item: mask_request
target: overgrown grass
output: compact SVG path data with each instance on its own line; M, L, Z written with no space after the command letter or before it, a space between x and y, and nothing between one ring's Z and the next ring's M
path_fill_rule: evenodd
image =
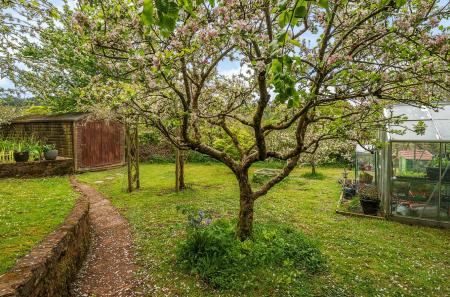
M46 179L28 179L24 180L14 179L8 179L0 180L0 274L4 273L15 264L16 260L23 256L28 252L41 240L63 222L66 216L71 210L78 195L72 190L67 178L48 178Z
M178 248L178 262L186 271L199 276L214 287L227 290L241 291L250 289L254 290L261 286L267 286L269 282L271 287L283 290L285 286L295 285L299 279L321 271L324 266L325 259L315 243L296 229L282 224L259 224L255 226L252 238L242 242L236 238L236 220L219 219L208 226L192 227L187 227L187 239L181 242ZM287 274L291 279L279 279L280 274ZM273 273L276 269L278 273ZM261 278L262 273L265 277Z
M144 293L149 296L449 296L450 262L450 231L406 225L393 222L341 216L335 213L340 187L336 180L341 177L342 169L320 168L323 179L309 179L301 176L310 171L310 167L295 170L289 180L277 186L266 196L257 200L255 212L256 225L269 224L288 224L317 241L321 250L327 258L326 270L313 276L303 275L296 277L292 270L273 269L270 276L263 270L255 273L261 281L258 287L251 286L238 290L219 291L180 268L176 261L176 246L187 237L184 226L185 217L175 210L178 204L189 204L199 209L211 210L214 218L235 218L238 212L238 188L233 175L226 167L217 164L209 165L187 164L186 179L191 188L181 193L174 192L174 166L170 164L153 164L141 166L142 190L130 194L124 193L126 182L124 169L84 174L77 177L82 181L93 184L106 194L130 221L134 232L139 264L142 268L141 275L145 284ZM277 279L282 286L274 286L270 279ZM93 183L100 180L104 183Z

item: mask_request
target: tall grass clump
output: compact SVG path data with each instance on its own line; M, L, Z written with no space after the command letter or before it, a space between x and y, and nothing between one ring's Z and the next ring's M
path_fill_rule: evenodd
M273 283L274 287L295 285L296 280L314 275L324 269L325 258L315 242L294 228L286 225L274 224L256 224L252 239L241 242L237 239L235 231L236 222L231 220L219 219L212 223L210 218L205 219L205 212L200 212L197 219L190 215L186 238L178 247L178 263L184 270L197 275L206 282L219 289L226 290L239 290L255 288L263 281Z

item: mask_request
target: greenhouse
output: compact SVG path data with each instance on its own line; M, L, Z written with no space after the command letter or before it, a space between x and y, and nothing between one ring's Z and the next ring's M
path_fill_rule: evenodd
M385 144L382 149L375 151L368 147L358 147L356 151L356 160L355 173L358 184L375 184L380 194L384 213L386 217L396 220L449 227L450 221L450 104L441 104L437 110L402 105L397 105L385 111L385 116L407 116L406 120L399 125L391 125L387 130L392 132L379 132L379 138ZM418 125L423 127L425 123L425 129L418 134L415 129Z

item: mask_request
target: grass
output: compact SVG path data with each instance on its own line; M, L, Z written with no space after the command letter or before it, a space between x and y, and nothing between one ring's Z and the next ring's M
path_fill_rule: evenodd
M177 244L186 237L183 225L185 218L175 210L178 204L189 204L199 208L212 210L216 216L234 218L238 211L238 188L232 173L224 166L217 164L210 165L190 164L186 166L186 179L191 189L178 193L174 192L174 166L170 164L141 165L141 177L142 189L131 194L124 193L126 182L125 169L102 172L89 173L78 176L79 180L93 184L108 196L130 222L134 232L138 264L143 268L140 274L145 284L144 294L151 296L449 296L450 262L450 231L405 225L393 222L341 216L335 213L339 191L337 180L341 175L342 169L332 168L318 169L323 178L309 177L310 168L296 169L288 180L280 184L257 202L255 212L256 224L277 222L290 224L318 242L321 249L328 259L326 271L318 275L301 278L294 283L279 288L269 283L248 291L218 291L199 280L196 276L184 273L175 263L175 252ZM261 279L268 277L261 274ZM272 273L277 276L278 270Z
M16 260L28 253L33 247L60 224L61 224L74 205L77 195L72 189L67 178L47 178L45 179L8 179L0 180L0 275L4 273L15 264Z

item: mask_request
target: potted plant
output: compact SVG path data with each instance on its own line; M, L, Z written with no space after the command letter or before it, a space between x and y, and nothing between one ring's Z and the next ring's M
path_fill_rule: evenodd
M42 142L37 138L33 136L28 139L27 140L27 150L29 151L30 157L32 160L37 161L41 159L42 157L43 148L42 147Z
M373 185L364 185L366 186L360 188L358 192L359 194L361 207L362 207L364 214L373 215L377 215L377 213L380 208L380 202L379 193L377 187Z
M56 150L56 148L54 144L47 144L43 146L44 156L45 160L55 160L58 156L58 150Z
M29 153L26 142L25 142L21 140L19 141L17 141L14 145L14 151L13 156L15 161L18 162L27 162L29 159Z

